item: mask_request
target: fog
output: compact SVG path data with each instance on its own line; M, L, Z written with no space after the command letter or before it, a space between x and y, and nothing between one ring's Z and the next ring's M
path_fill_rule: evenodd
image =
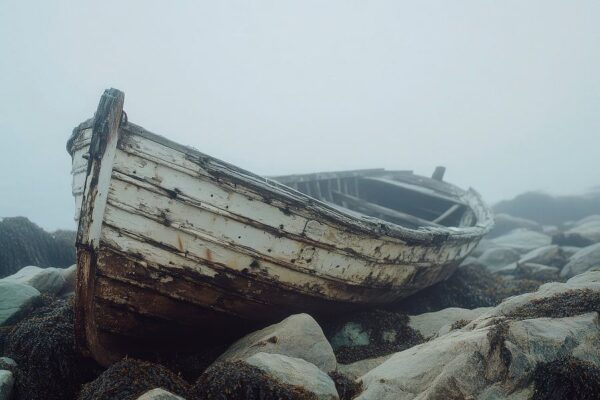
M428 176L438 164L448 167L445 180L478 190L490 204L531 189L557 194L580 193L600 183L600 1L428 1L230 2L166 1L38 2L0 0L0 217L24 215L47 229L73 228L74 203L70 191L70 158L64 147L74 125L92 116L104 88L115 87L125 91L125 109L131 122L262 175L380 167L411 170Z

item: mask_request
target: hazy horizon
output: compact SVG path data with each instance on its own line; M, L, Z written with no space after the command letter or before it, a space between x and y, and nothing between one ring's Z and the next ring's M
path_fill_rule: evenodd
M534 189L555 195L583 193L600 185L600 7L599 1L418 2L255 2L203 3L184 1L168 4L156 1L104 2L1 2L0 7L0 166L0 217L23 215L46 229L74 229L69 156L64 147L73 127L92 116L104 88L115 87L125 91L125 108L130 121L171 139L261 175L270 175L367 168L410 169L429 176L437 165L447 166L446 180L464 187L476 188L490 204Z

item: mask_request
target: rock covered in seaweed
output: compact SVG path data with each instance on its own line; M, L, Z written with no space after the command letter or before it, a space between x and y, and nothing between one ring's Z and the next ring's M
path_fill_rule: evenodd
M0 278L10 275L27 265L36 265L42 267L65 267L71 265L75 262L75 231L57 231L50 234L24 217L11 217L0 219Z
M158 387L185 398L188 394L189 386L187 382L166 368L160 365L138 360L126 358L114 364L106 370L93 381L88 383L83 386L78 397L79 400L101 400L105 399L124 400L134 400L148 391Z
M317 396L301 387L285 384L273 378L266 372L241 360L218 362L209 368L197 381L190 391L189 399L218 399L241 400L317 400Z
M12 327L6 335L4 347L5 354L15 360L18 366L13 369L16 380L16 391L19 399L37 399L42 398L50 400L56 399L73 398L78 391L81 384L90 380L99 372L98 366L93 362L84 358L75 351L74 344L73 322L74 318L71 299L62 299L54 302L47 306L37 309L27 318Z
M534 371L549 363L569 357L591 364L595 368L600 367L600 335L598 315L600 311L600 272L588 272L563 283L549 283L541 286L537 292L516 296L487 311L467 325L430 341L395 354L386 361L360 378L364 388L358 399L386 399L441 398L507 398L511 396L532 397L536 386Z
M335 320L326 322L326 330L338 361L343 364L348 364L359 360L376 357L396 352L423 342L423 337L409 325L409 316L400 313L376 309L343 316Z

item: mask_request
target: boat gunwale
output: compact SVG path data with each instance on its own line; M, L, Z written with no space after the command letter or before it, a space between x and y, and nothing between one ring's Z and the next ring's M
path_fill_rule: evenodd
M372 217L325 202L294 189L271 178L266 178L201 152L189 146L180 144L126 120L118 129L127 135L137 135L156 143L189 156L188 160L205 169L210 174L214 173L221 178L225 176L259 194L265 191L281 202L296 206L299 210L290 210L290 212L305 217L301 211L307 210L319 217L337 224L345 225L368 235L379 238L386 236L404 241L408 244L417 242L436 243L449 241L458 242L478 240L493 228L493 219L491 211L484 203L479 193L471 188L464 190L447 182L440 182L455 192L456 196L468 206L475 216L476 224L468 227L428 227L410 228L378 218ZM67 144L68 153L72 154L73 146L80 132L93 127L93 117L76 126ZM429 178L411 174L419 179L430 180Z

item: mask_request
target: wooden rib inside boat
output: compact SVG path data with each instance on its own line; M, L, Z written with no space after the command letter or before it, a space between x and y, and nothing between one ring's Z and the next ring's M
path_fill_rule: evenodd
M166 343L189 347L202 338L225 339L240 333L241 325L249 327L276 321L292 313L305 312L322 314L338 312L362 305L374 305L392 302L448 277L491 227L491 213L475 191L462 189L442 181L443 170L438 168L431 179L408 171L364 170L263 178L148 131L128 121L123 112L124 93L111 88L103 94L94 118L79 125L66 146L73 159L73 192L78 208L77 260L78 265L75 307L76 335L78 348L106 366L126 355L140 355Z

